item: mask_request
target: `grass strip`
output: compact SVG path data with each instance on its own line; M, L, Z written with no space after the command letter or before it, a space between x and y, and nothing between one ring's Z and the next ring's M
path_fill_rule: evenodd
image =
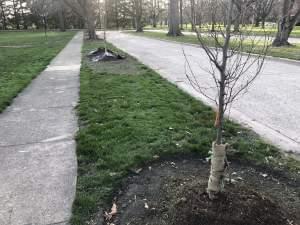
M0 35L0 113L10 104L14 97L28 85L50 62L63 48L70 40L74 36L75 32L49 32L46 40L43 32L1 32Z
M86 41L83 48L83 62L80 79L81 86L78 110L80 129L77 136L78 173L76 198L73 207L73 216L71 221L73 225L95 224L97 212L101 214L103 208L109 204L122 179L128 175L132 169L138 168L152 161L157 155L161 157L177 154L196 154L200 157L207 157L211 147L211 143L215 136L215 131L213 127L215 114L212 109L191 97L127 54L124 61L91 63L85 56L90 50L104 46L101 41ZM235 123L226 120L224 136L236 151L232 151L231 155L244 160L250 160L260 163L266 163L287 166L293 165L292 169L299 170L299 164L293 161L287 161L283 160L278 150L274 147L263 142L257 135ZM108 45L110 49L120 53L125 54L111 45Z
M152 38L170 41L173 41L183 43L187 43L200 45L198 40L196 36L194 35L187 35L175 37L169 36L167 36L165 32L155 32L147 31L140 33L130 31L126 33L128 33L133 34L139 36ZM283 47L269 47L267 54L269 56L291 59L296 60L300 60L300 44L294 44L294 45ZM247 52L249 51L246 49L250 49L251 53L260 53L262 49L263 43L259 43L255 48L252 48L250 42L244 41L244 51ZM205 41L209 46L214 46L214 42L212 38L206 38Z

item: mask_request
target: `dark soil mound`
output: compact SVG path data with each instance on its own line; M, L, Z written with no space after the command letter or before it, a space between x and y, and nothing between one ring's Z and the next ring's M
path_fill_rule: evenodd
M173 215L172 222L173 225L246 225L288 225L288 221L283 211L274 203L255 192L238 186L233 185L227 186L227 191L221 195L218 200L211 201L206 193L204 192L205 188L198 185L191 185L193 186L186 187L181 194L182 196L180 201L173 206L175 207L171 211Z
M226 180L225 192L218 200L210 201L205 191L209 170L209 165L205 160L198 159L172 160L159 162L145 168L139 174L130 176L124 183L122 188L119 192L116 203L118 210L117 215L110 221L103 222L119 225L139 225L143 224L152 225L300 225L300 206L299 175L291 175L283 171L274 171L267 168L262 168L251 164L247 165L236 162L232 162L230 167L232 172L232 183Z

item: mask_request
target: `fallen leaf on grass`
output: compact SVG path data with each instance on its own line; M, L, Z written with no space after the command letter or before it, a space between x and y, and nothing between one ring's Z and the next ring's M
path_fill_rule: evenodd
M106 211L104 216L107 221L111 220L113 216L117 214L117 206L114 202L111 209L111 211L109 213L107 212Z
M140 172L144 169L141 168L137 168L139 169L130 169L129 171L137 175L141 173Z
M268 174L262 173L259 174L265 178L269 175Z

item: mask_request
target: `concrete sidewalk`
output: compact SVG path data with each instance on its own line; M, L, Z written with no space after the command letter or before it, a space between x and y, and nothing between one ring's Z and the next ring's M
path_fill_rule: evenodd
M74 136L78 128L76 115L74 109L78 101L79 85L79 78L81 59L81 48L83 41L83 33L79 32L51 63L14 101L0 116L0 225L31 225L66 224L71 215L71 209L75 194L77 166Z
M252 86L250 87L249 91L236 101L230 111L230 117L234 120L252 129L268 141L276 145L286 152L293 152L300 156L300 62L274 59L266 59L263 70ZM203 68L207 70L210 66L208 59L203 49L198 47L184 44L165 41L132 35L114 31L116 32L108 32L108 40L116 46L132 55L148 66L160 73L164 78L173 83L186 92L209 105L214 106L213 102L203 96L192 87L185 74L185 58L183 54L183 49L189 60L190 65L198 78L200 83L209 87L215 85L211 77Z

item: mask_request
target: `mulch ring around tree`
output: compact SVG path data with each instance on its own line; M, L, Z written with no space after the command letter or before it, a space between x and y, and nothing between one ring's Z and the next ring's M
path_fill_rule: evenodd
M104 224L127 225L240 225L300 225L300 183L299 174L295 174L291 175L283 171L277 171L248 164L237 162L231 162L230 166L232 175L231 182L226 178L225 191L218 200L210 201L205 191L209 172L209 164L205 160L192 158L184 159L173 158L152 164L136 174L131 176L124 181L123 186L116 197L114 203L116 214L111 217L107 218Z

